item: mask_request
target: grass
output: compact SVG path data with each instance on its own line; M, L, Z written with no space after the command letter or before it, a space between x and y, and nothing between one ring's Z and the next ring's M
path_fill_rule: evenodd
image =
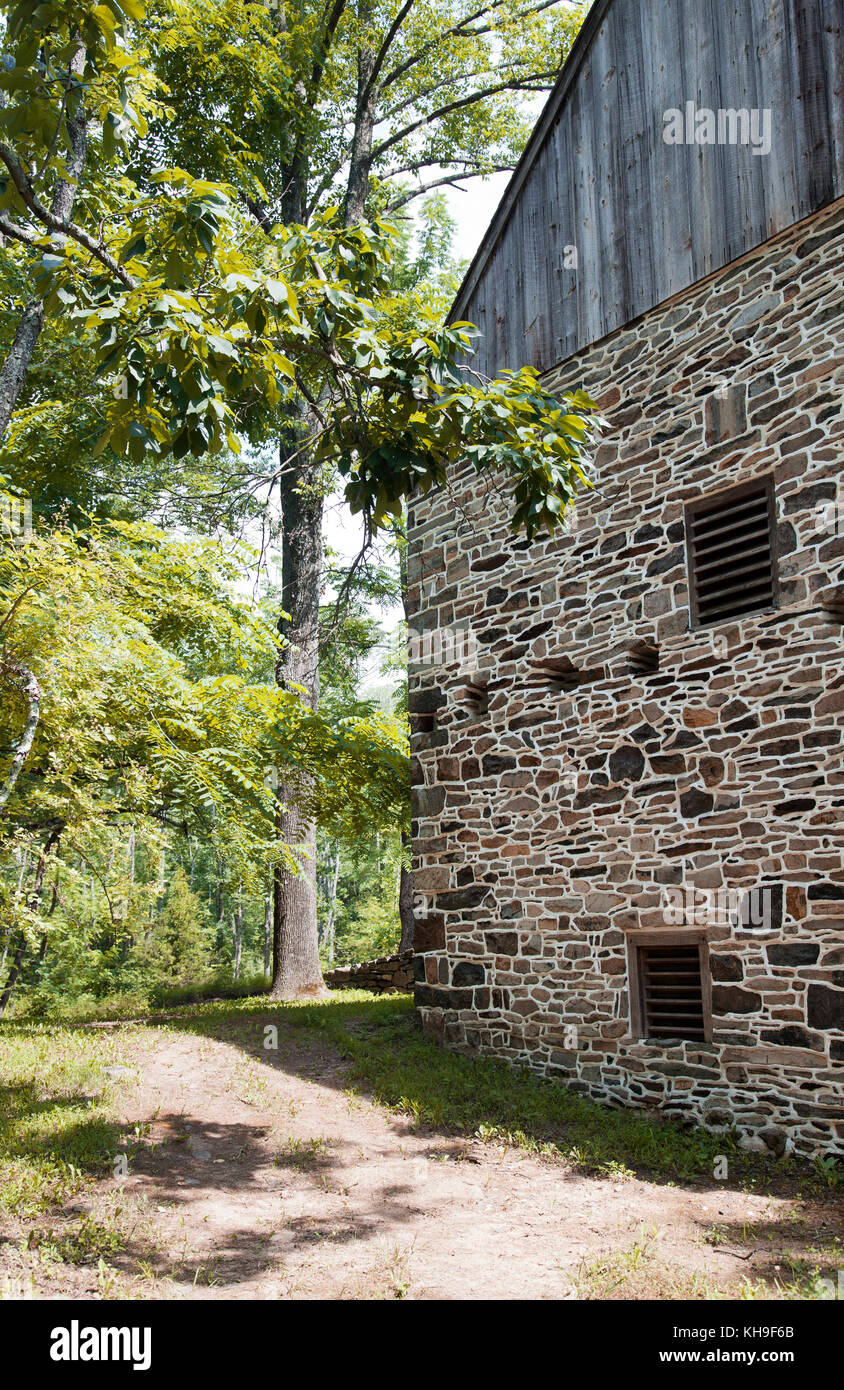
M317 1137L302 1139L289 1135L285 1146L276 1153L274 1161L276 1166L293 1168L303 1172L312 1172L325 1166L330 1158L329 1146L325 1138Z
M773 1297L786 1301L818 1301L831 1299L830 1284L822 1275L822 1266L785 1254L766 1279L745 1277L720 1287L702 1272L684 1270L662 1257L659 1248L659 1231L642 1227L639 1238L629 1245L581 1262L576 1275L570 1282L571 1296L579 1300L633 1300L638 1299L715 1301L736 1298L742 1301L769 1300Z
M66 1203L97 1176L102 1176L113 1164L121 1134L112 1114L114 1083L103 1068L120 1060L115 1039L100 1033L89 1034L67 1025L5 1024L0 1036L0 1208L30 1218L51 1206Z
M351 1081L383 1106L411 1117L418 1126L464 1134L565 1161L570 1166L619 1179L637 1172L675 1182L698 1178L712 1180L715 1161L721 1155L728 1157L730 1185L739 1182L751 1189L764 1186L770 1176L799 1178L805 1191L832 1185L831 1172L839 1166L787 1159L777 1162L739 1150L736 1135L717 1135L631 1110L609 1109L556 1081L495 1059L470 1057L444 1050L417 1030L412 1002L407 996L375 996L359 991L342 991L325 1001L270 1004L264 999L205 1003L167 1020L168 1025L221 1036L246 1046L253 1055L266 1057L261 1048L263 1025L269 1015L306 1035L323 1038L351 1062Z
M59 1262L73 1264L98 1264L101 1258L114 1255L123 1250L125 1243L123 1235L112 1225L103 1224L86 1215L77 1224L55 1236L52 1229L41 1231L34 1229L30 1232L26 1245L27 1249L39 1249L43 1257L52 1258Z

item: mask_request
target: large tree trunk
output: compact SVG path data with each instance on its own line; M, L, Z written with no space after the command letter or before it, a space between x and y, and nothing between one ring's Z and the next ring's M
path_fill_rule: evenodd
M323 503L319 471L300 468L283 474L280 486L283 529L282 580L282 608L287 617L280 620L278 629L288 642L281 652L276 671L278 684L287 689L303 687L309 707L316 709L319 697L319 604L322 557L322 519ZM297 807L297 789L280 782L277 792L279 804L278 837L298 853L301 869L294 875L279 864L273 874L273 974L270 997L287 1000L326 993L319 962L316 881L316 826ZM289 439L281 446L286 454Z
M311 708L317 710L319 697L319 605L322 558L322 524L323 502L319 470L304 462L282 476L280 486L283 540L282 575L282 608L289 618L280 620L279 629L290 645L284 650L276 672L280 686L300 685L305 688ZM326 992L319 961L316 877L316 830L295 808L293 788L278 787L281 808L278 823L279 839L302 852L300 874L292 875L281 865L275 869L273 887L273 974L271 998L297 998ZM342 218L348 227L363 218L368 190L374 122L372 100L368 88L373 62L372 52L365 48L358 54L358 96L352 154ZM308 168L306 159L299 154L286 172L281 212L286 223L306 221ZM289 434L281 443L282 463L290 443Z
M412 869L412 839L410 832L403 829L401 833L402 861L400 873L399 900L399 911L401 930L399 951L412 949L414 944L415 921L414 916L414 899ZM396 540L399 563L400 588L405 625L409 625L407 553L406 534L403 544L401 532L403 528L397 524L396 533ZM411 864L408 868L405 863L405 857L409 853Z
M19 867L19 871L15 897L16 902L22 894L24 881L28 871L29 851L24 847L21 851L13 850L13 856ZM11 932L7 927L2 952L0 956L0 978L3 978L9 947L11 943Z
M323 936L323 941L329 966L333 966L335 960L337 891L341 864L341 850L339 840L335 845L335 850L328 883L328 909Z
M370 49L362 47L357 54L358 80L357 103L351 147L348 178L343 210L344 222L348 227L364 220L369 189L372 144L375 119L370 86L375 59Z
M12 345L0 371L0 439L5 437L11 417L21 393L43 324L44 310L41 299L32 298L27 304L20 319Z

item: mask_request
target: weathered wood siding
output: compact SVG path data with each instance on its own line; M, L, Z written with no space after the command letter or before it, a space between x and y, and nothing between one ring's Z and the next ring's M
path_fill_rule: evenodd
M457 299L451 317L473 321L484 333L476 366L489 374L527 362L545 371L844 194L844 131L842 97L844 5L841 0L597 0ZM771 153L754 155L750 144L673 145L663 142L664 112L689 102L707 108L771 110ZM567 246L576 247L577 267L565 267Z

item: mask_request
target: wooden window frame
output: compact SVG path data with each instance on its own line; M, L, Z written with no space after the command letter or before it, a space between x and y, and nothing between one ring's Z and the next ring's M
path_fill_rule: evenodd
M699 952L704 1038L705 1043L712 1042L712 981L710 968L707 931L697 928L655 928L650 930L639 929L625 932L627 951L630 1033L634 1040L647 1042L650 1046L673 1045L680 1040L694 1046L694 1040L680 1038L670 1039L649 1037L645 1030L646 1019L643 974L641 968L640 947L698 946Z
M777 538L776 500L773 474L767 474L709 493L685 505L684 514L686 564L689 594L689 621L691 630L707 629L778 610L780 606L779 561ZM738 501L755 491L764 490L767 502L768 532L770 543L773 604L742 613L713 618L701 618L699 613L696 572L692 542L692 522L697 515L723 500L734 499Z

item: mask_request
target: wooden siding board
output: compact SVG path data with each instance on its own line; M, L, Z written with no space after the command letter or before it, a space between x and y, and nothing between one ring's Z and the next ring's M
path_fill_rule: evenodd
M770 235L783 230L806 214L802 209L798 179L798 168L795 109L788 109L785 99L779 99L771 108L772 149L766 160L764 201L765 211L765 227L770 229ZM768 86L772 91L787 94L792 91L792 70L790 48L790 5L776 6L768 34L760 47L760 63L767 65L769 76Z
M841 90L841 0L618 0L599 2L589 20L590 45L577 48L575 70L561 78L562 104L549 103L539 123L542 139L531 145L529 167L521 168L493 223L487 250L476 260L455 305L455 316L475 321L485 334L476 366L489 374L527 362L545 370L713 272L843 193ZM753 155L750 146L667 146L663 140L663 112L688 100L712 108L771 108L772 147L770 155ZM578 247L577 273L561 269L565 245Z
M826 56L824 44L814 41L823 32L822 0L794 0L794 42L791 51L795 66L791 87L797 94L797 110L799 114L800 141L798 152L805 164L803 183L806 212L829 201L834 194L833 165L830 157L830 134L827 101L827 74L824 69ZM842 11L838 8L839 26Z
M844 7L839 5L833 13L824 13L822 6L821 25L821 39L826 105L826 126L829 145L827 156L828 162L833 170L844 170Z
M649 249L652 200L648 174L649 164L643 157L649 115L645 97L644 46L641 40L641 10L638 6L634 14L625 13L625 19L635 23L635 39L630 48L630 60L619 68L619 107L624 119L620 157L623 163L622 180L625 197L619 200L619 210L624 220L625 251L629 281L638 285L643 296L648 300L656 293L653 262Z
M701 147L702 164L712 181L704 195L721 214L719 218L710 215L708 221L713 233L705 274L740 256L745 248L762 240L761 213L754 205L754 185L751 168L763 157L753 155L746 146ZM753 109L757 103L750 58L756 42L750 35L755 19L743 3L724 3L717 5L723 26L719 43L716 42L716 18L709 4L711 46L706 57L706 86L699 103L714 109Z
M615 282L617 271L614 234L613 204L617 195L613 185L613 172L611 160L612 134L610 129L605 74L611 59L607 35L608 21L604 21L593 41L584 105L588 114L587 127L590 137L592 167L597 171L595 187L595 218L592 240L584 249L583 261L588 287L587 301L588 333L598 339L607 331L607 306L606 286Z
M676 148L664 142L664 113L671 108L682 110L687 88L684 75L687 69L686 35L681 0L667 0L652 21L641 6L642 36L646 59L650 98L642 159L659 174L659 187L654 189L653 229L648 241L648 249L653 262L654 302L670 297L701 275L693 260L695 246L700 242L700 227L696 224L691 182L695 150L688 152L685 161L676 158Z
M583 96L586 89L585 78L572 95L571 108L573 148L572 186L574 201L574 218L577 229L578 265L576 302L577 316L575 333L566 333L563 356L568 357L572 351L571 343L592 341L593 323L590 312L591 279L590 262L596 252L598 230L597 193L597 169L591 153L592 137L590 114Z
M550 345L547 340L547 307L544 269L548 259L550 201L547 189L547 158L543 157L534 179L530 180L520 201L522 230L524 239L523 247L525 322L525 362L537 366L548 359Z

